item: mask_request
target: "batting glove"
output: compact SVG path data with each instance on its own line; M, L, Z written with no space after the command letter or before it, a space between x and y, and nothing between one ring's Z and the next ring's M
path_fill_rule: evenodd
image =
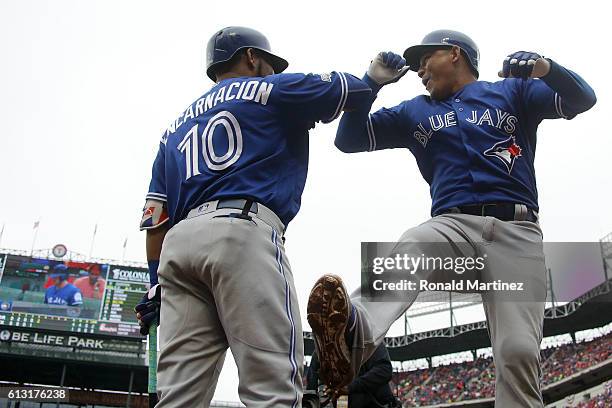
M405 59L399 55L392 52L380 52L371 63L367 72L367 75L376 83L381 86L396 82L407 73L409 69L406 65Z
M533 78L540 78L546 75L550 70L550 62L538 54L531 52L519 51L507 56L504 61L502 70L497 74L503 78L507 78L511 77L524 79Z
M161 288L159 284L157 284L144 294L140 302L134 307L140 328L140 333L143 335L148 335L150 326L155 322L159 322L160 317L161 297Z

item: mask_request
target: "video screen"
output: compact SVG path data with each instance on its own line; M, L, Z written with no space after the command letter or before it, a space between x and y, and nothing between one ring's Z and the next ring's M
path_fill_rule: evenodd
M133 308L149 287L149 276L146 268L128 267L118 265L36 258L7 254L0 254L0 325L46 328L82 332L138 336L138 327Z

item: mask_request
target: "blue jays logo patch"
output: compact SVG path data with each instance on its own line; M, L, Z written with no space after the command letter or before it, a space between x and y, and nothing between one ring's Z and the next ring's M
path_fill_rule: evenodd
M514 163L517 158L522 156L522 148L516 144L515 136L512 136L507 139L503 141L497 143L483 153L486 156L494 157L503 162L506 167L509 174L511 173Z

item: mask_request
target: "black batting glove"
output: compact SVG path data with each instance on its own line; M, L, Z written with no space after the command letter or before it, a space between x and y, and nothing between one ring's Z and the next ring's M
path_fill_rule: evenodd
M509 55L504 59L502 71L500 72L500 76L505 78L512 77L526 79L533 77L533 71L538 59L542 58L542 56L533 52L519 51Z
M159 322L160 318L161 298L161 288L159 284L157 284L144 294L139 303L134 308L140 327L140 333L143 335L148 335L150 326L155 322Z

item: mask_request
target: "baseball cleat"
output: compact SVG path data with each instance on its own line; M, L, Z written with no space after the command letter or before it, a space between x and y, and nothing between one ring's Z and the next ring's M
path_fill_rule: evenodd
M349 384L352 380L350 353L345 338L345 332L351 312L351 306L348 294L339 276L333 275L323 275L315 284L309 296L307 310L307 319L313 331L317 351L320 363L319 375L322 382L332 389L339 389Z

